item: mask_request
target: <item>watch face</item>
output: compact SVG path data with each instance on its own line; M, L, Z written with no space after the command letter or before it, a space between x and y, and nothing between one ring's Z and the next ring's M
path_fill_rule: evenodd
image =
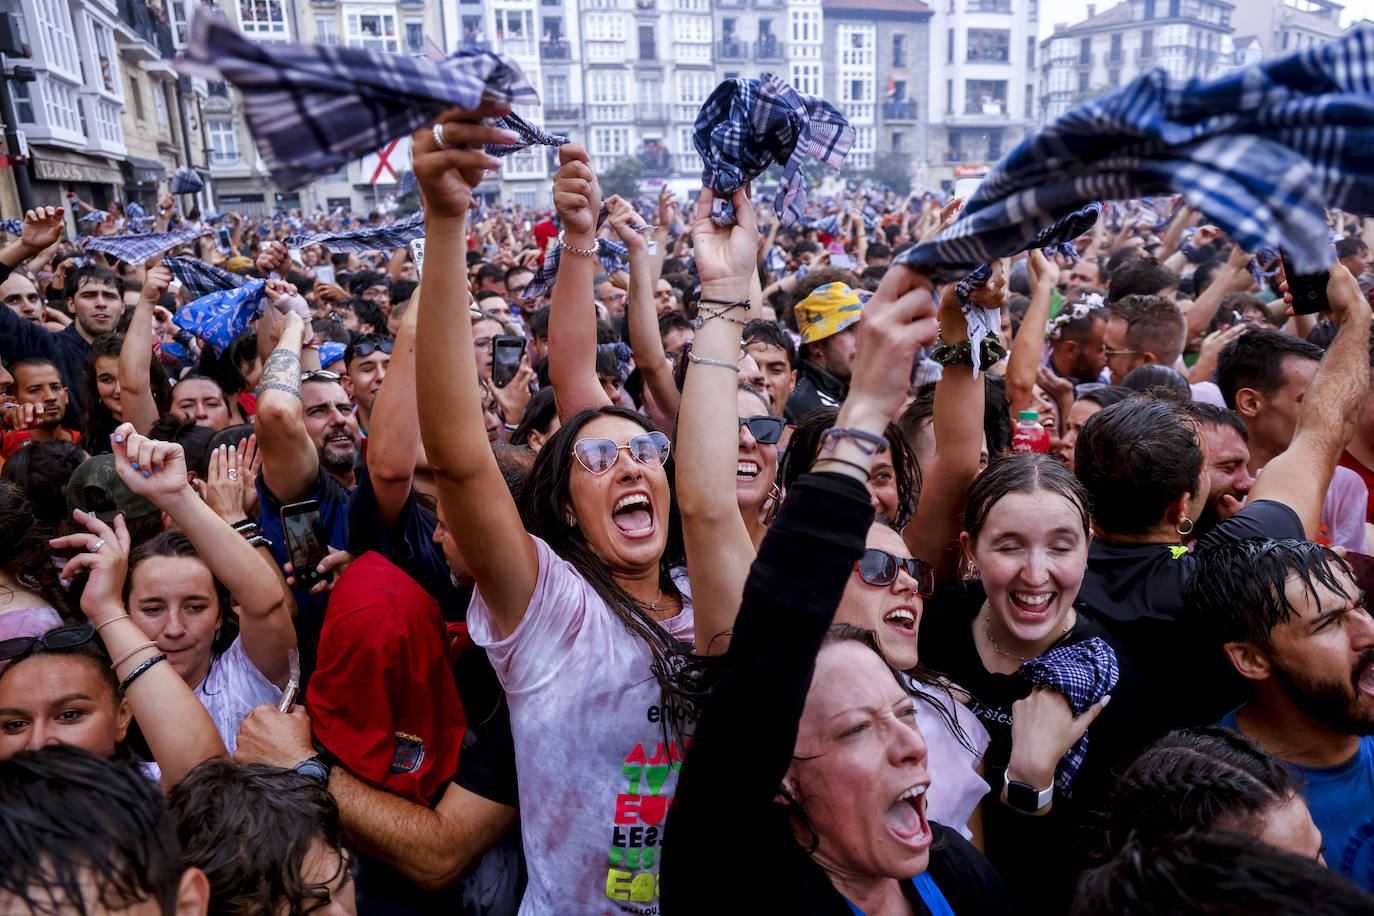
M1010 806L1019 810L1030 812L1038 811L1041 806L1039 800L1040 790L1028 784L1017 781L1008 781L1007 786L1007 801Z

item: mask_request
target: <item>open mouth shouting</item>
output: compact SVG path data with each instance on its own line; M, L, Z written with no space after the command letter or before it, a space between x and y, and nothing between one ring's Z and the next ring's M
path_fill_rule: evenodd
M1011 606L1017 617L1028 622L1035 623L1040 622L1050 617L1056 606L1055 598L1056 592L1010 591L1009 596Z
M932 836L926 817L926 800L927 782L910 787L901 793L884 814L884 822L889 832L902 845L914 851L925 849L931 844Z
M740 459L737 465L737 481L751 481L757 478L759 474L759 467L758 463L750 459Z
M611 515L612 521L620 532L627 537L640 538L652 536L655 528L651 501L645 492L634 492L621 497L614 505Z
M910 605L902 605L888 611L883 617L883 622L900 635L907 637L916 637L918 630L918 615Z

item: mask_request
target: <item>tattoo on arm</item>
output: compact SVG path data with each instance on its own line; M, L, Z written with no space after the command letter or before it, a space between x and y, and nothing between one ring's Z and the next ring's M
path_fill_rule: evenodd
M295 351L279 348L272 351L262 369L258 391L260 395L269 390L284 391L293 395L298 399L301 397L300 386L300 356Z

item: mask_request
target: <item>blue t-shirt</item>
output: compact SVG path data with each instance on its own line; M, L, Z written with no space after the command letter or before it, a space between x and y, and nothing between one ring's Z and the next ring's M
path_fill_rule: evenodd
M1314 822L1322 835L1325 847L1324 857L1328 866L1370 891L1374 891L1374 736L1362 736L1358 752L1345 762L1331 767L1310 767L1289 763L1290 767L1298 778ZM1240 732L1234 709L1219 721L1218 725Z

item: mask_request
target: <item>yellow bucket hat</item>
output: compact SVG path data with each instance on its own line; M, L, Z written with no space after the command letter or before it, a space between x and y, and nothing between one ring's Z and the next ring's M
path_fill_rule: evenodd
M802 343L814 342L837 334L860 320L863 301L858 293L842 282L835 281L818 287L794 308L794 312Z

